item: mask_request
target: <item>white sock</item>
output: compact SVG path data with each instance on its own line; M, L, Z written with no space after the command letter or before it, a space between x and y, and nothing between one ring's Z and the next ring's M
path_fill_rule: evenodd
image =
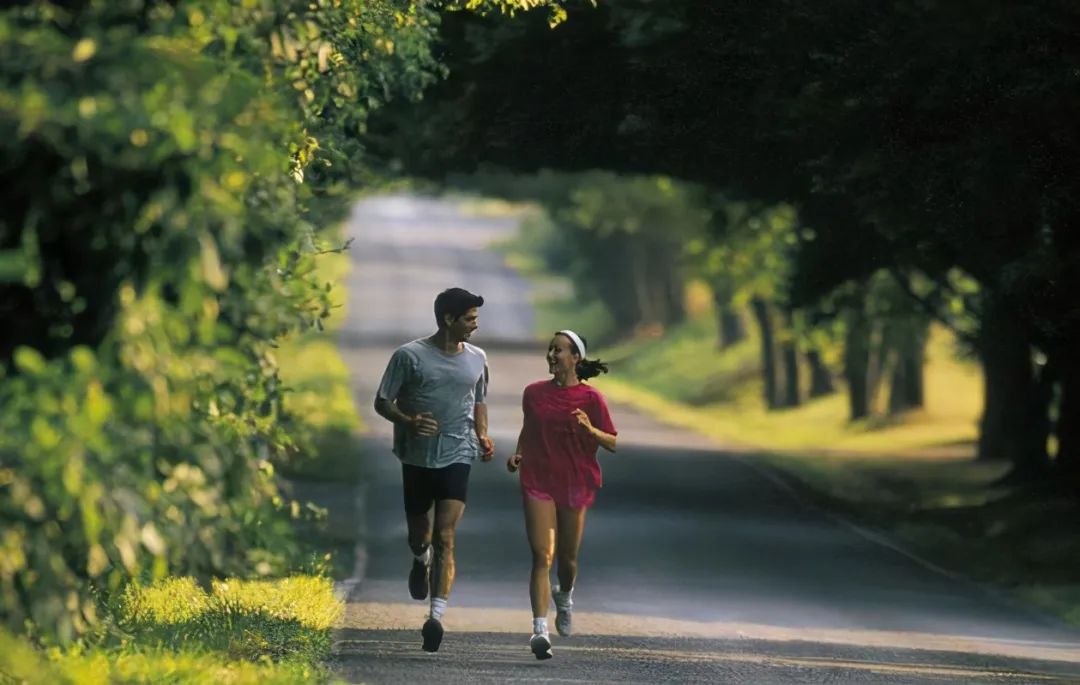
M442 617L447 605L447 599L445 598L432 597L430 605L430 618L436 619L441 621Z
M547 624L547 617L533 617L533 634L546 634L549 632Z
M425 565L425 566L430 565L433 551L431 545L427 545L422 553L418 555L414 555L414 559L419 562Z
M573 588L565 592L560 591L557 585L553 594L555 603L558 610L563 611L568 611L572 609L573 603L572 596Z

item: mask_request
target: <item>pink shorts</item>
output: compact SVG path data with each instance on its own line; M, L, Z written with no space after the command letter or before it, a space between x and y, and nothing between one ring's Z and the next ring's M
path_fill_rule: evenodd
M574 509L588 508L594 503L596 492L594 488L584 485L569 486L563 497L557 497L544 490L528 486L522 482L521 487L523 495L531 499L542 501L552 501L559 507Z

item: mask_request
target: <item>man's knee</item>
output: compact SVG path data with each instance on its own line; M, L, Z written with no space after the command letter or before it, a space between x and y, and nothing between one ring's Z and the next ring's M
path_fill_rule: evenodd
M445 554L453 551L454 545L455 532L453 527L442 527L435 531L433 537L433 543L437 554Z
M407 526L408 536L410 543L426 543L430 539L431 531L431 526L430 519L425 514L407 516Z
M576 551L560 551L558 554L558 561L559 565L565 567L576 566L577 562L577 555Z

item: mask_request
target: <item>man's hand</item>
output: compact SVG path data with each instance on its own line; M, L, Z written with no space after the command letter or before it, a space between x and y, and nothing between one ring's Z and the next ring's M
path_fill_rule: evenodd
M417 435L424 437L431 437L437 435L439 426L438 423L434 418L432 412L420 412L410 420L409 425L410 429Z
M517 471L521 464L523 459L523 455L519 453L515 453L508 458L506 466L509 472L513 473Z
M490 461L493 457L495 449L494 443L490 437L486 435L478 436L481 445L482 451L480 456L482 461Z

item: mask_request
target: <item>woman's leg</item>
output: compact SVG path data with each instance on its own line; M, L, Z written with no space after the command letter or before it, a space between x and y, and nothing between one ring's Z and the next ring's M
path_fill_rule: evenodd
M530 596L534 618L546 617L551 600L550 591L550 570L555 552L556 532L556 507L553 501L535 499L523 494L527 534L532 554L532 568L530 584Z
M574 509L570 508L558 507L556 511L557 532L556 536L557 544L557 573L560 591L568 592L573 589L578 569L578 553L582 539L587 508L583 507Z

